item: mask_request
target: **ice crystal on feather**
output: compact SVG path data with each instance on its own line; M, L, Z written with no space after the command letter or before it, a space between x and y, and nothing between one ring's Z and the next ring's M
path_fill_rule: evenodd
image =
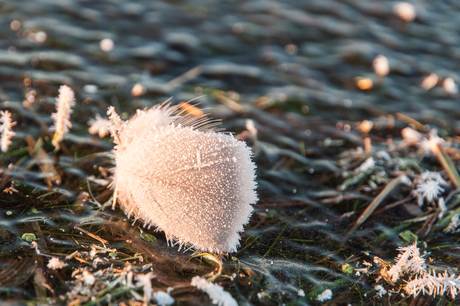
M257 201L255 177L255 166L251 159L251 151L244 142L237 141L232 135L215 132L211 129L217 124L204 116L181 115L177 107L165 104L148 109L138 110L135 116L126 122L122 122L112 106L108 112L112 123L112 136L117 145L114 150L116 167L114 173L115 197L127 215L143 221L145 225L154 226L165 232L167 238L182 245L189 245L200 250L214 252L233 252L239 244L240 233L247 222L253 209L251 205Z

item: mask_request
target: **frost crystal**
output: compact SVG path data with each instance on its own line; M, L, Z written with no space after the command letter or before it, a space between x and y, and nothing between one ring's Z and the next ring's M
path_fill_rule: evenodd
M5 152L7 151L10 144L11 144L11 140L10 140L15 134L17 134L12 131L12 127L16 124L16 122L12 122L11 115L12 114L8 111L0 111L0 123L3 123L0 127L1 138L0 141L1 145L1 149L4 153Z
M400 254L398 255L396 264L392 266L388 271L389 280L394 283L404 274L408 271L415 273L424 273L426 270L426 266L425 259L420 256L420 252L415 243L407 247L402 247L398 248Z
M422 138L421 134L417 131L409 127L405 127L401 132L402 135L405 142L409 145L414 145L419 144L419 143L422 139Z
M419 206L422 206L425 198L428 202L432 202L435 199L437 199L439 194L445 190L439 185L448 186L447 182L443 179L439 173L435 172L426 171L420 175L417 179L417 188L412 192L416 196Z
M207 293L211 299L213 304L216 304L220 306L238 306L236 301L228 292L224 291L222 287L216 284L209 282L205 279L198 276L194 276L191 281L191 286L197 287L199 289Z
M328 300L330 300L332 297L332 291L329 289L327 289L319 295L318 296L316 300L320 301L321 302Z
M89 285L93 285L94 284L96 279L95 279L94 275L93 275L89 272L85 270L83 273L83 281L84 279L85 284Z
M248 221L253 209L251 205L257 201L255 177L255 166L251 159L251 151L244 142L238 141L230 135L211 131L214 122L203 116L179 116L178 108L163 104L146 110L138 110L136 115L127 122L122 122L111 106L108 113L112 122L112 135L117 145L114 150L116 167L114 173L115 196L127 215L142 220L145 224L163 230L169 239L177 242L181 245L188 244L200 250L214 252L231 252L236 250L243 227Z
M441 145L445 144L445 140L441 138L437 135L437 129L433 129L429 131L428 135L428 139L424 138L420 143L420 149L425 152L430 152L434 154L439 151L439 150L438 146Z
M454 214L456 215L453 215L447 228L444 229L444 232L447 233L455 233L459 231L458 229L457 229L460 224L460 219L459 214Z
M381 297L386 294L387 294L387 290L385 290L385 289L382 285L378 285L374 287L377 292L376 291L376 295L377 297Z
M136 284L137 286L141 286L143 287L144 295L144 302L148 303L150 300L152 296L152 288L151 279L155 277L153 274L153 272L150 272L144 275L137 275L138 282Z
M370 157L364 161L357 169L358 172L364 173L374 168L375 167L375 163L373 157Z
M175 302L173 298L167 293L162 291L158 291L158 292L153 293L154 299L155 297L156 302L159 306L170 305L171 305Z
M72 112L72 108L75 104L75 100L74 93L70 87L64 85L59 88L59 95L56 101L56 112L51 115L54 120L54 125L52 128L55 132L52 143L56 148L59 148L59 142L63 140L65 135L69 130L72 126L70 119L70 115Z
M416 276L414 279L407 283L404 289L407 293L416 296L420 293L427 294L435 296L438 295L442 296L446 293L450 294L453 299L456 295L460 293L460 276L457 276L454 274L449 275L447 272L437 274L434 270L430 273L424 273L418 277Z
M47 267L54 270L58 269L62 269L63 267L63 262L60 261L59 258L53 256L51 260L49 260Z
M91 134L98 134L100 138L102 138L109 134L111 125L111 121L105 118L103 118L98 114L96 114L96 118L95 119L91 119L88 123L90 125L89 129L88 129Z
M444 189L440 187L438 182L432 180L428 180L428 181L418 184L417 188L415 191L416 193L421 194L421 200L419 202L420 207L422 202L424 197L428 202L432 202L433 200L437 198L439 193L444 191Z

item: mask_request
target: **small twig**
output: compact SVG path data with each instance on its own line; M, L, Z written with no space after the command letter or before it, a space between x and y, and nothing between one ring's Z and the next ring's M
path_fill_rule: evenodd
M79 254L79 251L76 251L71 254L65 257L66 261L67 260L71 259L75 257Z
M411 124L418 130L422 132L425 132L425 126L416 120L408 116L401 113L397 113L396 116L397 119L409 125L411 125Z
M167 83L171 88L175 88L195 78L201 74L203 70L201 65L199 65L189 70L183 74L175 78Z
M105 244L109 242L108 241L104 239L103 239L98 236L87 231L83 229L78 226L74 226L74 228L80 231L99 241L105 245Z
M417 236L420 232L421 234L424 229L425 231L425 233L423 235L424 238L430 231L432 226L437 218L437 214L435 213L429 216L431 217L427 219L419 230L418 229L415 233Z
M327 204L331 203L336 204L340 203L345 200L360 199L367 200L372 199L371 197L360 194L349 194L345 195L341 195L334 197L325 199L318 201L323 204Z
M410 202L413 197L410 194L409 196L401 200L395 202L384 207L379 210L376 211L372 214L378 214L382 212L400 205Z
M214 95L220 103L221 103L234 110L234 111L241 112L243 111L243 107L240 104L233 100L227 97L220 91L216 90L214 93Z
M115 209L117 202L118 190L118 186L115 186L115 189L113 195L113 199L112 210L116 210Z
M356 222L352 229L347 233L343 239L345 242L356 230L374 211L378 206L395 188L401 184L411 184L410 180L405 174L401 174L396 178L389 183L373 201L366 209Z

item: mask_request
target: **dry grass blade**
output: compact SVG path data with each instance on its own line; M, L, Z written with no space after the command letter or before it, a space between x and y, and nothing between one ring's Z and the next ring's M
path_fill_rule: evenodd
M446 151L442 146L440 143L437 143L435 148L431 150L434 154L435 153L439 161L448 174L449 176L456 188L460 188L460 177L457 171L455 166Z
M0 263L0 286L6 286L13 287L18 285L26 281L33 273L36 267L36 262L31 258L24 258L20 259L3 259Z
M414 126L418 131L425 132L425 126L416 120L408 116L401 113L397 113L396 116L397 119L409 125L414 125Z
M203 70L201 65L200 65L189 70L183 74L175 78L167 83L171 88L175 88L195 78L201 74Z
M410 184L410 180L405 174L401 174L396 178L389 183L379 194L366 209L356 222L352 229L347 233L343 239L345 242L356 230L375 210L382 201L397 187L401 184Z
M214 93L214 95L219 102L225 105L233 110L238 112L242 112L243 111L243 107L240 104L233 100L225 96L221 91L217 90Z

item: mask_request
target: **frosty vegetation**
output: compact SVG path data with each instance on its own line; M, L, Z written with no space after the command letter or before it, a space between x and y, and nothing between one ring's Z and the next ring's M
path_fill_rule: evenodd
M252 206L257 200L255 177L255 166L251 159L252 153L248 146L230 135L213 131L215 123L203 115L192 116L185 105L175 107L165 104L139 111L129 120L123 121L112 106L108 109L109 120L98 115L90 123L89 132L103 137L110 133L114 140L115 169L113 173L114 205L117 201L128 216L142 221L143 225L164 231L169 242L215 253L235 251L239 243L240 235L252 212ZM359 148L343 152L337 165L343 168L342 175L344 182L336 188L344 194L357 184L368 195L377 195L367 207L358 221L370 218L374 209L401 184L406 198L378 209L386 209L409 202L423 213L409 222L425 221L423 230L427 233L434 228L448 234L459 232L459 209L451 204L448 193L455 194L451 187L459 185L447 161L441 163L445 171L435 172L420 166L416 167L399 151L410 148L416 157L437 157L441 161L445 150L452 143L439 137L434 129L425 134L408 127L402 130L402 141L389 144L387 149L373 150L369 143L369 150ZM169 294L173 288L165 292L153 287L156 283L154 272L148 265L133 267L128 264L123 268L106 267L108 262L124 252L106 248L105 243L112 243L80 228L79 230L102 243L104 247L93 245L90 250L76 251L66 257L49 252L35 240L30 243L30 251L39 256L47 256L49 260L47 266L53 273L66 272L71 265L70 260L77 259L80 266L73 270L68 300L110 302L110 297L104 296L106 288L145 303L155 300L158 305L171 305L175 301ZM441 272L426 263L417 245L397 249L401 252L392 264L376 258L381 267L378 273L382 281L374 285L376 298L389 294L402 293L416 297L423 294L456 297L460 291L460 277L449 271ZM71 107L75 104L72 89L62 85L56 104L57 112L53 114L55 134L53 144L57 147L71 126L70 119ZM217 305L237 305L236 300L220 286L196 275L187 284L205 292ZM2 150L10 144L13 136L11 114L6 111L1 113ZM334 297L330 289L313 294L296 287L295 298L325 301ZM258 140L255 122L247 120L246 131L239 139ZM86 175L86 181L107 187L110 180ZM376 124L366 119L358 128L364 133L369 133ZM142 253L123 254L125 260L143 260ZM211 279L226 275L221 259L215 261L219 266L219 271ZM356 269L356 276L367 273L372 265L364 261L365 268ZM265 290L256 295L260 298L274 298ZM98 208L110 206L111 201L101 204L91 195ZM9 193L17 192L13 184L2 192ZM353 209L342 216L347 218L357 212ZM108 171L101 166L103 177L108 178ZM97 252L111 255L99 257Z
M65 264L58 259L60 258L54 257L51 258L47 266L49 268L54 270L58 269L62 269L64 265Z
M332 291L329 289L327 289L320 294L319 293L318 297L315 299L321 302L328 300L330 300L332 297Z
M96 118L95 119L91 119L88 123L90 126L88 130L91 134L98 134L100 138L104 137L109 134L110 131L111 121L106 118L102 118L99 114L96 114Z
M214 284L199 276L194 276L191 281L191 285L207 293L212 301L212 303L221 306L236 306L238 305L235 299L228 292L224 291L222 287L216 284Z
M64 138L64 136L69 130L72 126L70 119L70 115L72 112L72 108L75 104L75 99L73 90L68 86L62 85L59 90L59 95L56 101L56 112L51 115L54 121L54 125L51 129L55 131L52 143L59 150L59 144Z
M6 152L11 143L11 139L16 133L12 131L12 127L16 124L16 122L12 122L11 115L12 114L8 111L0 111L0 123L3 123L0 127L1 138L0 141L1 151Z
M437 198L440 193L444 192L444 190L441 186L448 187L448 183L443 179L439 173L435 172L426 171L420 175L416 180L416 188L413 192L417 200L418 205L422 206L425 199L428 203L432 203Z
M448 272L440 273L433 269L428 269L424 258L422 257L418 248L415 243L409 246L398 248L400 252L396 259L396 264L389 265L377 256L374 261L384 266L380 271L381 275L385 281L393 286L403 277L409 276L409 280L404 280L405 285L402 285L405 292L414 296L417 296L421 293L435 296L448 294L454 299L460 291L460 276ZM379 296L383 295L383 287L376 288L379 292Z
M153 226L165 232L169 240L205 251L216 252L231 252L236 250L243 227L248 221L252 211L252 204L257 201L255 177L255 166L251 159L251 149L243 142L238 141L230 134L218 133L211 130L215 123L204 116L181 115L177 108L164 104L145 110L138 110L136 115L127 122L122 122L113 107L109 109L108 114L112 123L111 132L116 146L114 150L116 167L114 175L115 197L129 217L142 220L145 226Z

